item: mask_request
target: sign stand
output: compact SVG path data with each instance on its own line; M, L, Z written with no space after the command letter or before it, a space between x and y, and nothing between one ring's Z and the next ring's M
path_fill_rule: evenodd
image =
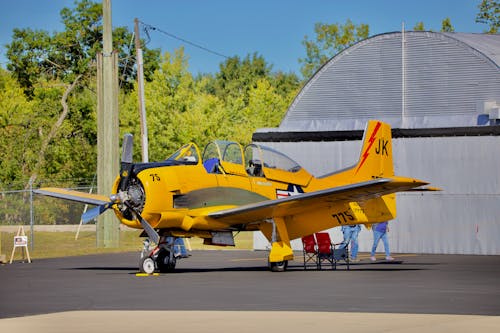
M21 247L22 249L23 256L22 257L24 261L25 255L25 251L26 251L28 262L31 263L31 261L28 249L28 238L25 234L24 228L25 227L21 226L18 229L17 234L14 238L14 242L11 256L10 260L10 264L12 264L13 258L15 251L16 248Z
M7 262L6 259L6 255L2 254L2 233L0 230L0 264L3 264Z

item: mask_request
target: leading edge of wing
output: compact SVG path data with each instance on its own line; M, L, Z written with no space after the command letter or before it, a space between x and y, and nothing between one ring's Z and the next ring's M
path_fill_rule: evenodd
M87 193L71 190L59 188L42 188L32 191L37 194L51 197L69 200L87 204L96 205L101 205L109 203L110 199L103 195Z
M428 184L427 182L422 181L415 179L399 177L391 178L379 178L357 183L340 186L279 199L268 200L260 202L222 210L210 213L208 216L215 219L234 218L242 217L246 216L255 221L273 217L274 216L285 216L287 211L294 210L307 211L309 205L336 202L346 202L367 200L384 195L407 190ZM278 211L277 208L285 208Z

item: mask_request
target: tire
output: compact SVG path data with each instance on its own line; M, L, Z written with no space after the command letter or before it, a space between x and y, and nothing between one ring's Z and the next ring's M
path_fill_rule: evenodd
M162 273L170 272L174 270L176 265L176 259L174 256L171 260L169 251L165 250L166 249L161 249L156 259L156 263L159 270Z
M271 262L269 263L270 269L273 272L284 272L286 269L288 265L288 261L286 259L285 261L275 262Z
M154 260L150 257L142 257L140 261L139 268L142 273L150 274L154 273L155 269L155 264Z

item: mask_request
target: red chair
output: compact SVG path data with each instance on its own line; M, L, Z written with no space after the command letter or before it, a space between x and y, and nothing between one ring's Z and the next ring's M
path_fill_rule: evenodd
M310 235L302 237L303 250L304 260L304 269L307 269L308 266L307 263L312 262L314 262L314 267L318 268L317 244L314 235Z
M331 265L333 270L337 268L337 262L342 260L345 261L347 270L351 269L350 268L349 263L349 256L348 243L343 247L343 243L333 244L330 238L329 233L325 232L315 233L317 243L318 251L318 269L321 269L322 262L326 262L326 263Z
M317 245L318 269L321 269L323 261L331 265L332 269L336 268L336 262L333 255L334 253L334 248L329 235L327 232L320 232L315 234Z

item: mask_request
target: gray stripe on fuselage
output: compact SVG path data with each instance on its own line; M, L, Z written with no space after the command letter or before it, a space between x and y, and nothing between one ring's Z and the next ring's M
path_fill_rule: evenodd
M251 191L238 188L224 187L211 187L192 191L186 194L178 196L174 199L174 208L187 208L191 209L223 205L237 205L237 206L269 200L270 199Z

